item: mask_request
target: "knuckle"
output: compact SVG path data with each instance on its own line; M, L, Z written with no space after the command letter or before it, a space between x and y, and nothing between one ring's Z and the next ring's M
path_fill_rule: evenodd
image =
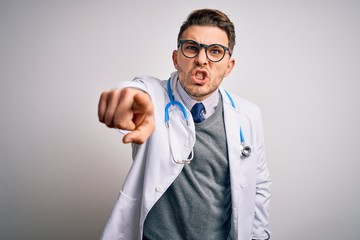
M107 127L112 128L113 126L113 124L111 120L105 119L104 123Z
M111 92L109 91L105 91L101 93L100 97L100 101L104 101L107 102L109 97L111 96Z
M106 97L107 93L106 95L106 91L105 91L101 93L100 97L100 101L103 101Z
M136 89L128 88L124 88L120 90L119 93L121 98L123 98L134 95L134 90Z

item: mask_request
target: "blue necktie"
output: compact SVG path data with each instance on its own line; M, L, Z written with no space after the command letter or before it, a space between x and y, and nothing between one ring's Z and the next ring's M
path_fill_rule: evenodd
M202 116L202 113L205 109L204 105L201 103L197 103L192 107L191 112L195 123L203 122L202 121L204 120L206 119Z

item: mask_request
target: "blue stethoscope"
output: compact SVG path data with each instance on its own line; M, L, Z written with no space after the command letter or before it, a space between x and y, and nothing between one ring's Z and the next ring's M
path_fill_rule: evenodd
M169 109L171 106L175 106L179 108L182 113L183 116L187 126L189 139L190 140L191 133L189 125L188 116L188 115L183 104L178 101L175 100L172 91L170 83L170 79L169 77L167 84L167 92L169 97L169 101L165 107L165 124L168 130L168 135L170 147L171 154L173 159L175 163L181 164L190 163L194 156L193 152L193 148L191 151L188 158L186 159L178 159L174 156L172 148L171 139L169 132L169 126L170 128L169 119L170 121L169 113ZM245 143L245 140L243 132L241 126L240 129L240 140L242 148L241 150L241 154L245 157L247 157L251 155L251 151L252 151L251 147ZM236 109L235 104L232 98L229 93L225 91L230 101L233 108Z

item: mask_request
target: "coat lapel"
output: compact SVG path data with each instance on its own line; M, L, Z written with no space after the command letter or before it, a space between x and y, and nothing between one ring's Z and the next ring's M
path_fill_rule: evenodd
M235 101L224 89L220 89L223 98L224 114L224 118L227 140L230 171L231 187L233 207L237 207L237 206L240 201L239 196L240 198L241 189L246 187L246 174L243 167L244 159L241 153L240 128L242 128L245 139L249 139L249 132L250 126L249 121L246 115L242 114L240 108Z

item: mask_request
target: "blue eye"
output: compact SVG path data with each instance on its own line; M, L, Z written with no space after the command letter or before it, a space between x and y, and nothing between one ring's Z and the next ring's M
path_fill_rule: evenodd
M223 55L224 53L224 49L220 46L218 45L214 45L212 46L208 49L208 53L212 55Z
M185 44L184 46L184 50L195 52L198 52L199 47L194 44Z

